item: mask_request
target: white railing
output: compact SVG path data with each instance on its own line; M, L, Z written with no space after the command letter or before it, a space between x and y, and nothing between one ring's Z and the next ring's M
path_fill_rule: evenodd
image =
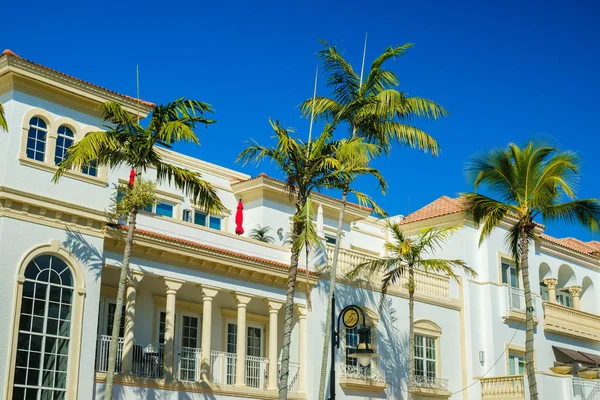
M289 372L288 377L288 393L298 393L299 367L300 369L299 363L295 362L289 362L288 367ZM280 360L278 363L278 376L273 379L277 379L277 387L279 387L279 375L281 364Z
M96 360L96 371L103 372L107 372L108 368L109 349L110 349L111 336L107 335L99 335L97 339ZM118 345L116 363L115 372L119 373L121 369L122 357L122 351L124 340L123 338L119 338Z
M416 387L447 391L448 389L448 379L438 378L434 377L430 377L419 375L414 376L414 386Z
M484 378L480 379L482 391L482 399L519 399L523 400L525 395L524 376L522 375L511 375L509 376L504 376Z
M250 387L262 389L267 389L266 381L267 383L268 365L269 360L267 358L251 356L246 356L245 368L246 374L246 385Z
M450 286L449 277L433 273L428 273L418 270L414 272L415 289L415 293L432 297L444 298L449 298ZM377 258L357 251L346 249L340 249L338 260L337 274L339 278L343 279L360 264L376 259ZM356 276L356 280L362 280L372 282L380 285L383 275L382 273L375 276L361 273ZM408 282L408 270L400 278L396 284L391 287L405 288ZM331 265L333 259L334 247L330 245L327 248L327 255L328 265Z
M164 344L150 344L144 347L138 345L134 345L132 373L138 376L152 378L162 378L163 372L164 348Z
M210 353L210 371L211 375L210 380L214 383L220 385L235 385L236 375L236 361L237 357L235 353L230 353L211 350Z
M509 310L514 310L519 311L525 313L526 311L526 307L524 290L519 288L508 286L507 289L508 304Z
M573 384L573 391L576 399L581 400L600 400L600 382L598 381L587 380L580 378L576 378L572 378Z
M202 357L201 349L188 347L179 347L175 349L178 359L177 365L178 367L178 379L184 381L200 381L201 365L201 355Z
M366 381L380 382L383 383L385 382L385 378L383 374L377 369L373 367L367 367L347 365L342 365L340 379L354 379Z

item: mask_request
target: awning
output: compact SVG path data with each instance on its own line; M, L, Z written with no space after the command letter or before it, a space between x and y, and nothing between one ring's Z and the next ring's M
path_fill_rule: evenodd
M584 364L598 364L598 361L600 361L600 356L595 356L591 354L581 352L574 350L556 346L552 346L553 350L554 350L557 361L562 362L568 362L572 361Z
M578 352L582 354L592 360L595 364L600 365L600 356L585 352L581 351Z

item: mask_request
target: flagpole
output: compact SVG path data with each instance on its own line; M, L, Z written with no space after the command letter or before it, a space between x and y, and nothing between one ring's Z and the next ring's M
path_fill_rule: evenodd
M312 131L313 127L315 110L316 96L317 89L318 73L318 67L317 65L316 70L314 84L314 88L312 105L311 110L311 117L309 129L308 142L308 146L310 150L310 145L312 138Z
M140 117L140 94L139 75L139 65L136 64L136 82L137 102L137 122L139 125Z
M365 36L365 38L363 50L363 54L361 67L361 71L359 85L359 90L362 88L364 72L364 69L366 56L367 44L368 34L366 31ZM354 126L353 129L352 137L354 138L356 135L356 126Z

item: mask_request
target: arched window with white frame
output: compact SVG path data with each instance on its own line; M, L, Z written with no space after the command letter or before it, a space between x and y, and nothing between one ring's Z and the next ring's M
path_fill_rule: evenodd
M30 119L27 139L26 150L27 158L43 162L44 163L48 130L46 122L38 116L35 116Z
M63 125L58 128L57 133L54 161L56 165L57 165L66 158L68 154L68 150L74 142L74 133L68 126Z

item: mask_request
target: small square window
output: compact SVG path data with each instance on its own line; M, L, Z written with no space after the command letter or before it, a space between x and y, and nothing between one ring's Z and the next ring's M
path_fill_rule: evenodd
M206 226L207 218L207 214L200 211L195 211L194 214L194 224L205 226Z
M173 210L174 206L171 204L164 202L160 202L156 204L156 214L159 215L172 218L173 216Z
M191 210L187 209L185 209L184 211L183 209L183 213L182 217L183 221L188 222L192 222L191 219Z
M210 216L209 227L216 230L221 230L221 219L220 217Z
M336 243L336 237L328 235L325 235L326 243L329 244L335 245Z

